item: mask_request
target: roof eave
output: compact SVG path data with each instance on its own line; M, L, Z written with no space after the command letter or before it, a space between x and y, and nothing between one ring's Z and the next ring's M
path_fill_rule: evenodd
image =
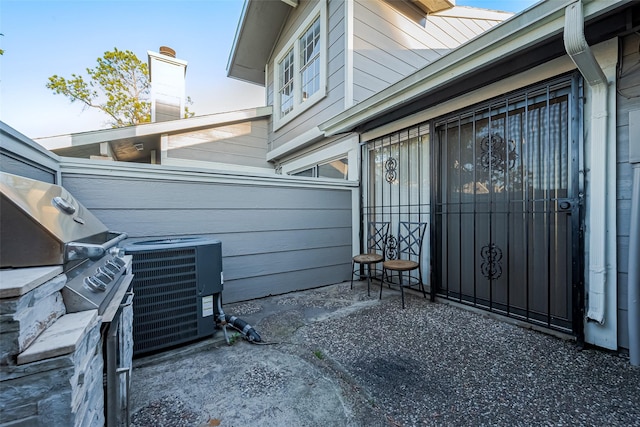
M297 6L297 0L284 0L276 2L268 2L252 0L245 0L245 2L238 25L227 65L227 76L239 80L265 86L265 66L277 40L291 8Z

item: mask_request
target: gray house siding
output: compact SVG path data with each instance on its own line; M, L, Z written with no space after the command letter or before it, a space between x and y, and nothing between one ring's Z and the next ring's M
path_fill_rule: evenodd
M59 176L58 156L46 150L25 136L0 121L0 170L4 172L22 176L50 183L57 183Z
M222 240L224 277L224 301L228 303L321 286L346 280L350 277L352 210L352 188L345 185L315 183L283 177L250 179L210 174L175 174L170 171L136 170L128 166L111 169L108 177L99 169L93 172L83 165L80 173L75 166L67 167L63 164L62 173L64 186L111 229L128 232L131 241L170 236L207 236Z
M616 122L617 151L617 249L618 256L617 263L617 278L618 290L617 294L618 322L618 346L625 348L629 348L628 311L628 261L631 204L632 170L629 160L629 111L640 110L640 73L625 74L626 70L637 64L637 36L632 35L620 40L622 46L621 73L622 77L618 79L617 85L618 89L617 102L618 106Z
M260 119L180 133L169 135L167 143L167 157L178 159L214 162L265 168L273 167L266 161L268 130L268 119Z
M354 45L353 66L354 102L358 103L439 58L461 44L480 34L498 23L496 19L478 18L466 18L456 17L456 9L428 15L424 27L395 8L389 3L382 1L354 0Z
M344 21L345 5L343 1L337 0L327 0L327 22L328 35L326 96L317 103L296 117L273 133L269 145L270 150L277 148L342 111L344 107L344 76L345 56ZM278 53L288 41L317 4L317 1L308 1L302 0L297 8L292 11L279 40L274 49L274 55ZM267 86L267 100L269 104L274 104L274 79L276 79L274 58L270 59ZM275 110L273 114L279 114Z

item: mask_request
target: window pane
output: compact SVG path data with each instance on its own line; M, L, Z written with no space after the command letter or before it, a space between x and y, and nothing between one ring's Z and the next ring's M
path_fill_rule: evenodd
M294 97L294 81L293 77L294 73L293 66L294 68L294 54L292 49L278 65L279 71L279 80L280 112L281 118L287 114L293 109Z
M313 177L314 175L314 169L316 168L312 168L301 171L291 174L294 176L298 176Z
M348 179L348 162L347 158L341 158L325 164L318 165L318 176L327 178Z
M300 52L301 96L302 102L318 91L320 84L320 21L318 17L299 41Z

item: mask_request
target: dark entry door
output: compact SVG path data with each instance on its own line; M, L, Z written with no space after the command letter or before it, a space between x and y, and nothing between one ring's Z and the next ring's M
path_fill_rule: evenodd
M580 308L579 174L579 143L577 122L576 82L569 79L542 86L447 118L437 123L436 167L438 174L435 214L436 292L441 296L467 304L555 329L574 331Z

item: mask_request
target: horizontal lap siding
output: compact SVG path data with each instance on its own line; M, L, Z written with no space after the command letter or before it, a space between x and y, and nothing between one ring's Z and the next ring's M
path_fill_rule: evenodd
M617 144L617 210L617 267L618 299L617 303L618 313L618 346L625 348L629 348L628 325L628 262L632 182L632 169L629 163L629 111L640 109L640 71L625 73L627 69L633 69L637 63L637 54L638 36L634 34L623 39L622 60L623 67L621 73L622 77L618 79L617 114L616 120L617 124L616 134Z
M215 162L256 167L270 168L272 166L266 161L268 130L268 119L263 119L206 129L170 135L167 144L169 158L173 158Z
M63 184L68 190L111 229L129 233L129 241L145 240L173 236L208 236L222 241L225 282L223 297L227 303L320 286L347 280L350 276L351 244L351 189L304 187L257 182L252 184L162 180L117 176L117 173L106 176L66 173L63 169Z
M359 102L378 92L441 57L453 49L499 23L493 20L455 17L455 8L451 16L441 16L434 14L427 16L425 28L383 1L356 0L354 4L354 101ZM451 14L446 10L442 15Z

